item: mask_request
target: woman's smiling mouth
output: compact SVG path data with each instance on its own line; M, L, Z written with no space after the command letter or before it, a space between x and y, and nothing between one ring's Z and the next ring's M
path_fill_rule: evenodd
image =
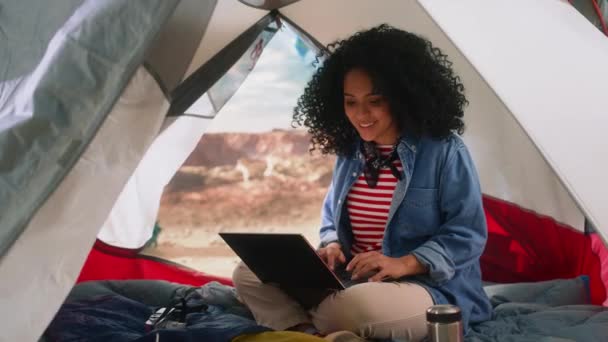
M376 123L376 121L372 121L374 122L365 122L359 123L359 126L363 128L367 128L370 127Z

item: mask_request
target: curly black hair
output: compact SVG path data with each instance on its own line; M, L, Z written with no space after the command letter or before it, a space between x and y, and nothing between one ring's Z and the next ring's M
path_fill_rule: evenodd
M399 126L402 134L426 135L439 139L446 138L453 133L464 133L463 108L467 103L464 93L464 87L459 78L452 69L452 64L442 52L429 41L415 34L383 24L368 30L359 32L348 38L331 43L318 56L323 59L323 64L314 74L294 108L293 121L294 127L305 126L312 137L312 150L319 148L323 154L332 153L345 156L352 153L358 134L349 121L344 111L343 88L344 76L350 70L360 68L369 74L376 91L387 99L391 112Z

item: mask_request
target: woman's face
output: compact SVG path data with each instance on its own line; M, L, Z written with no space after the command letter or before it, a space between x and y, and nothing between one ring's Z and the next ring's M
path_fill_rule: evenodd
M345 74L344 81L344 110L349 120L364 141L373 141L378 144L387 145L392 145L397 141L399 134L398 126L391 113L387 99L383 96L374 92L372 81L367 73L361 69L352 69Z

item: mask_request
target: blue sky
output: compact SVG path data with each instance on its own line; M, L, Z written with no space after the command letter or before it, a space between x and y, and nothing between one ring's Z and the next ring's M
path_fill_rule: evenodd
M266 46L254 69L248 76L235 94L220 111L207 132L263 132L278 128L286 129L291 128L291 118L294 107L313 71L312 63L314 59L314 53L310 52L303 57L298 54L295 47L296 37L292 30L287 27L283 27Z

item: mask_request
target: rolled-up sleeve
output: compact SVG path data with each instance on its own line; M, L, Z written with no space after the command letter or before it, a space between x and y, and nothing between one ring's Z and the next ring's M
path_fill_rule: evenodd
M334 221L334 210L333 206L334 200L334 184L333 180L329 187L326 195L324 201L321 214L320 242L320 246L323 247L332 242L338 241L338 239L335 222Z
M449 281L458 270L477 262L484 249L487 237L487 230L478 176L475 167L468 151L464 144L460 144L448 157L440 176L439 197L439 203L441 211L442 223L436 234L412 252L419 261L429 269L429 276L437 285L441 285Z

